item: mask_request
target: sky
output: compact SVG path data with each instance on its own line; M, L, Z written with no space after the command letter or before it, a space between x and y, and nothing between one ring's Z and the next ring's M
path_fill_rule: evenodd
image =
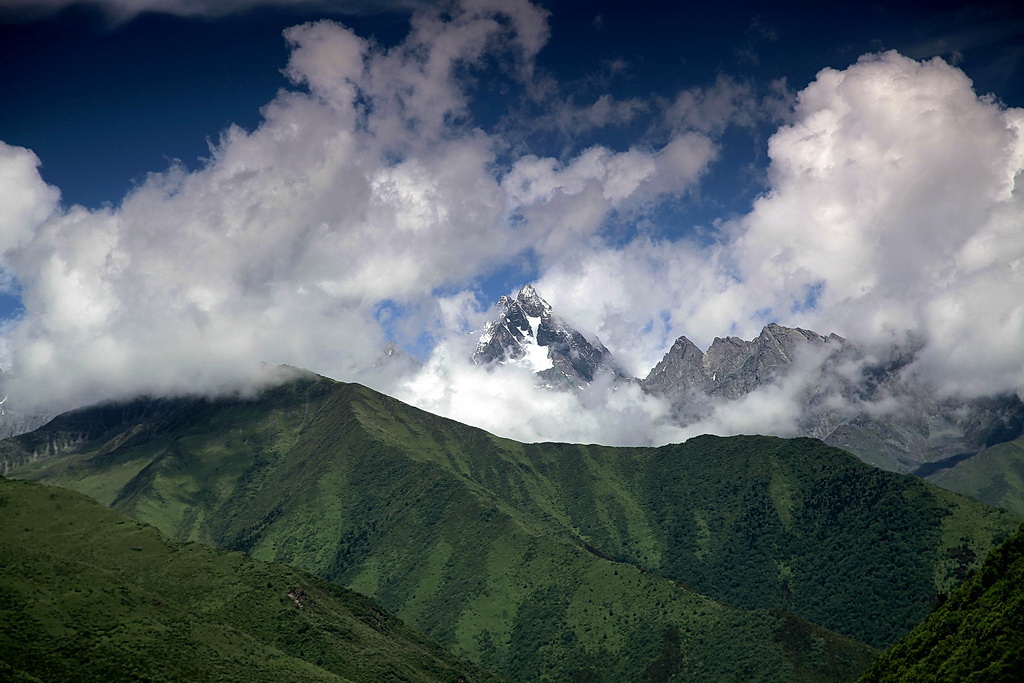
M665 407L633 390L599 385L579 396L536 391L532 378L515 368L481 369L466 362L497 297L531 282L563 318L608 346L627 370L642 378L681 334L706 350L716 336L754 337L767 322L837 333L869 348L924 344L912 371L946 392L971 396L1024 388L1024 21L1012 3L681 3L637 2L192 0L0 0L0 363L11 400L27 409L81 404L142 393L223 392L260 380L262 363L301 366L337 379L363 382L428 409L517 438L651 444L684 436L663 423ZM785 400L769 394L705 427L719 432L787 430ZM391 342L422 364L381 355Z

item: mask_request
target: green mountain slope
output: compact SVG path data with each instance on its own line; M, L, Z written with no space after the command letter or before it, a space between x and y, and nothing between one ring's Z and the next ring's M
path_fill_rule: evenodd
M901 641L881 655L862 678L863 682L886 681L928 682L934 681L1019 681L1024 667L1024 526L1016 534L987 557L982 567L949 596L948 600Z
M1008 509L1020 515L1024 515L1024 436L1014 441L998 444L958 463L954 467L942 470L926 478L934 483L947 489L968 495L988 504Z
M93 409L63 416L40 431L0 443L0 455L18 474L70 486L171 534L288 563L373 596L408 622L465 655L513 679L602 677L612 680L669 674L754 680L844 679L854 674L869 651L780 611L785 610L860 640L885 646L911 629L990 547L1017 526L1018 518L905 476L881 472L817 441L760 437L704 438L655 450L557 444L520 444L426 413L362 387L319 378L280 386L253 400L178 400ZM740 612L693 593L683 583L730 605L759 611ZM63 450L63 455L31 462L32 458Z
M0 478L0 679L29 681L90 680L379 681L383 680L438 681L485 681L494 677L451 654L390 615L374 601L289 567L257 561L242 553L230 553L167 538L152 527L140 525L76 492Z

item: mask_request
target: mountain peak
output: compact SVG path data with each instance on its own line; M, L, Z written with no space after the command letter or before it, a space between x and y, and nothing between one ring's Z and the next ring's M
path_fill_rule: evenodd
M549 316L552 310L550 304L541 297L531 285L527 284L519 292L516 299L526 315L535 318Z
M473 362L478 365L524 360L549 386L580 387L592 381L602 369L610 369L618 376L624 376L612 359L610 352L596 339L589 339L552 312L552 308L531 285L524 285L514 299L505 295L498 300L498 307L503 312L500 317L487 323L473 357Z

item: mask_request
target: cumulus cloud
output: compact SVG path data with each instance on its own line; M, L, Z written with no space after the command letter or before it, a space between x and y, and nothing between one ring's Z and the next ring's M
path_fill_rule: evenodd
M475 277L502 252L519 250L517 233L502 219L507 207L490 167L494 157L488 136L471 130L452 136L444 121L466 103L452 65L477 59L486 49L519 52L524 62L536 51L545 29L538 10L527 4L474 4L446 21L434 12L418 16L407 42L389 50L378 49L337 24L319 21L290 29L285 36L294 48L286 72L295 83L309 88L284 91L263 109L264 122L251 133L232 126L222 136L205 167L190 173L178 168L152 175L117 207L94 211L75 206L53 214L55 193L41 182L30 152L3 147L4 186L21 199L5 205L4 220L17 224L4 232L4 265L22 286L25 314L6 334L18 382L37 399L58 396L71 402L135 391L200 390L223 383L259 361L288 362L343 376L376 356L385 340L374 309L383 300L422 302L434 288Z
M30 238L33 232L57 207L59 196L57 189L47 185L38 173L39 159L33 152L24 148L10 145L0 141L0 255L19 246Z
M224 131L203 167L191 172L177 166L148 177L117 206L98 210L57 206L57 191L41 182L32 153L5 145L2 159L7 188L19 198L4 206L3 268L21 287L25 314L3 331L15 377L8 388L26 401L60 401L65 405L138 393L224 391L249 377L260 361L304 366L343 379L355 377L377 360L387 339L384 310L403 309L408 317L424 320L444 313L433 294L439 287L455 291L532 248L560 252L597 234L605 215L686 188L711 158L709 145L695 135L681 137L660 149L614 151L596 146L568 163L540 157L526 157L503 171L495 161L495 136L468 124L468 69L497 57L512 79L531 79L533 59L547 37L546 12L526 2L467 1L445 13L426 11L413 15L409 37L397 46L385 49L328 20L309 23L285 31L292 52L285 72L295 85L264 106L262 123L251 132L233 126Z
M924 338L927 344L921 367L933 379L970 394L1024 387L1024 303L1018 293L1024 290L1024 206L1020 184L1024 167L1024 110L1004 108L991 97L976 95L964 73L939 59L918 62L891 52L865 57L843 72L827 68L799 95L793 124L780 129L769 141L771 189L736 227L738 235L730 249L754 309L770 309L776 318L794 317L865 341L886 342L909 333ZM815 305L803 306L810 295Z
M624 246L596 249L575 260L556 264L541 277L539 287L615 349L627 349L631 367L648 369L675 337L685 333L705 349L714 336L733 334L750 338L768 321L839 333L868 346L924 339L926 346L913 370L922 378L953 393L971 395L1024 388L1024 237L1021 179L1024 168L1023 110L1006 108L990 97L977 95L963 72L938 59L918 63L893 52L866 56L846 70L825 69L798 96L791 124L781 127L769 140L769 189L746 216L722 226L711 246L639 238Z

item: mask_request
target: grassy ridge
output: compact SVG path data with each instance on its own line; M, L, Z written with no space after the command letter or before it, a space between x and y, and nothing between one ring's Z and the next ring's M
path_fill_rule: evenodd
M933 681L1017 681L1024 670L1024 526L1017 533L987 557L982 567L950 595L947 601L901 641L881 655L861 680L867 683L886 681L928 682Z
M0 678L7 680L116 680L375 681L394 679L423 681L492 680L491 676L403 625L374 601L291 568L257 561L242 553L230 553L167 538L152 527L133 522L78 493L0 478Z
M20 473L76 488L175 535L288 563L372 595L401 617L472 659L519 680L587 678L664 680L668 675L755 680L849 680L870 658L870 649L780 611L788 610L859 639L883 645L903 634L1016 523L1015 518L905 476L882 473L816 441L759 437L703 438L660 449L626 449L558 444L519 444L412 408L365 388L321 379L282 385L254 401L198 401L105 431L62 457L27 466ZM19 442L0 443L0 455L16 459ZM693 593L693 586L722 602Z
M952 468L940 471L927 478L932 482L947 489L968 495L991 505L1005 508L1024 516L1024 437L1016 440L995 445L957 464Z

